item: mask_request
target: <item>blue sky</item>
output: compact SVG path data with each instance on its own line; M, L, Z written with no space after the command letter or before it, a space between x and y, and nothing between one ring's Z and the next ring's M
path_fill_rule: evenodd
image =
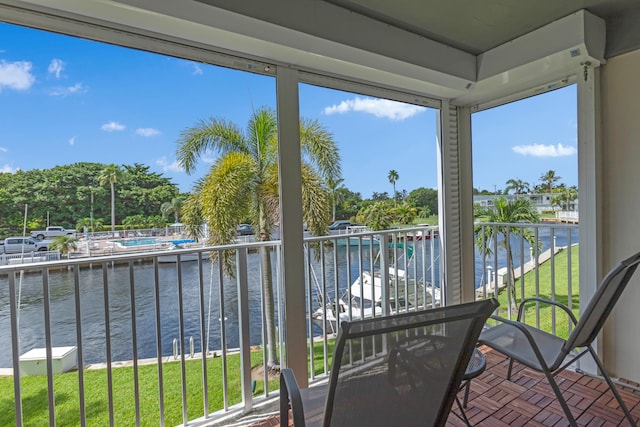
M189 191L194 181L207 172L215 155L204 156L193 175L187 175L175 162L176 142L181 131L203 119L219 116L244 128L253 110L261 106L275 107L275 79L267 77L0 23L0 171L43 169L81 161L122 164L142 163L170 178L183 191ZM393 192L387 177L390 169L398 171L397 190L412 190L419 187L436 188L436 115L434 110L308 85L300 85L300 107L302 116L319 120L333 135L340 150L345 186L367 198L374 192ZM551 169L568 185L577 185L576 98L575 86L479 113L473 115L474 187L489 190L504 188L506 179L517 178L536 185L543 173Z

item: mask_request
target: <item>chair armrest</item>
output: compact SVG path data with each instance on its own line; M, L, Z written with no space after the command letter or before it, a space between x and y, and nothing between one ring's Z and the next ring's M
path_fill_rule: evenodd
M537 297L530 297L521 301L518 311L518 320L521 320L524 309L525 304L530 301L534 301L556 306L562 309L569 317L575 326L577 324L577 320L575 316L568 307L563 304L553 301Z
M280 427L288 427L289 415L289 404L290 402L293 418L293 425L297 427L305 427L304 412L300 390L292 370L287 368L281 369L280 378Z

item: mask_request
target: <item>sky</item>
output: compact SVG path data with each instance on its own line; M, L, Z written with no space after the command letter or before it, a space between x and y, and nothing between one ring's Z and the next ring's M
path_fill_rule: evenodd
M169 178L184 192L190 191L194 182L207 173L217 153L209 153L201 158L194 173L187 175L176 162L177 141L182 131L212 117L221 118L244 129L253 111L264 106L276 108L276 88L274 78L46 32L0 23L0 172L48 168L79 162L126 164L141 163ZM418 187L437 188L436 159L436 110L301 83L299 90L301 117L316 119L332 134L340 152L344 186L368 199L375 192L392 194L393 188L388 179L390 169L399 172L395 190L409 192ZM546 94L477 113L472 116L474 187L488 190L503 189L508 179L520 179L536 186L546 171L553 169L565 185L577 185L577 165L576 88L572 86Z

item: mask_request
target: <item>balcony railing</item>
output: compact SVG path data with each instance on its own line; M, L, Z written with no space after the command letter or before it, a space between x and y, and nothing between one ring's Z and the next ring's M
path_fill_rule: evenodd
M272 267L278 342L283 343L283 305L280 245L278 241L85 258L0 267L0 330L9 331L0 337L0 367L24 373L35 366L43 375L32 380L13 376L13 409L0 416L0 422L22 425L30 422L34 412L44 412L49 423L65 415L65 424L129 424L152 420L151 425L201 424L235 412L245 411L273 395L277 382L270 382L267 370L255 368L267 364L263 270L258 252L267 248ZM428 308L441 304L440 240L434 226L306 238L304 243L307 308L308 349L312 381L328 374L332 341L338 321ZM502 240L486 241L482 246L492 248L491 256L477 258L476 266L478 297L489 296L502 276L485 279L483 273L505 267ZM489 224L497 237L504 226L515 232L510 233L516 269L505 274L515 276L530 262L526 243L520 243L525 230L521 224ZM577 229L566 225L541 225L531 228L543 242L548 234L553 246L570 246L577 241ZM85 368L58 375L58 350L75 347L78 366ZM557 295L572 295L572 282L551 279ZM63 377L73 385L72 410L64 406L69 389L59 390ZM223 253L234 261L233 276L225 274ZM27 360L24 354L41 348L39 361ZM34 396L39 396L39 410L33 408ZM543 264L540 256L532 265Z

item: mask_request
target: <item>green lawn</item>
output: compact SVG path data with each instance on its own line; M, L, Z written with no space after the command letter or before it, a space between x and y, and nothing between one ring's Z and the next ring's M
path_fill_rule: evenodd
M106 369L84 370L86 419L89 426L109 425L107 373ZM23 407L24 426L37 426L48 425L47 376L28 376L21 379L21 388ZM79 425L80 421L77 371L54 375L56 424L64 426ZM134 384L132 367L113 368L114 422L115 426L135 424ZM157 365L153 364L138 367L141 425L146 426L159 426L159 402ZM181 370L179 361L163 363L164 416L166 425L182 424ZM193 419L203 416L202 364L200 359L186 361L188 419ZM222 358L207 358L209 401L208 413L223 409ZM0 376L0 426L15 425L13 376ZM227 357L229 406L241 402L240 378L240 358L237 353ZM323 342L314 344L314 370L317 375L323 373ZM262 351L252 351L252 366L259 366L262 362ZM256 381L254 395L264 394L264 381ZM280 382L276 379L269 381L270 390L277 390ZM333 339L328 344L328 354L333 354Z
M526 303L525 314L526 323L537 326L539 320L539 328L552 333L552 326L555 318L556 335L566 338L568 334L568 316L560 309L547 305L540 305L540 317L536 318L536 302ZM551 263L547 261L539 266L539 289L536 290L535 269L524 275L524 294L525 298L536 296L546 299L552 299ZM566 250L561 250L555 257L555 301L568 306L568 294L567 289L568 277L568 259ZM572 288L572 311L576 317L579 317L578 247L574 245L571 249L572 264L571 268ZM499 313L502 317L507 317L507 296L506 289L502 289L498 297L500 304ZM516 298L519 305L522 298L521 279L515 281L516 293Z
M107 370L85 370L85 402L88 425L102 426L109 424ZM32 376L21 378L24 426L39 426L48 424L47 376ZM67 426L79 425L78 372L54 375L56 424ZM114 425L132 425L135 419L133 367L113 368L114 412ZM159 420L158 374L156 365L139 366L141 426L158 426ZM182 423L181 371L179 362L163 363L165 425L176 425ZM194 419L204 415L201 360L188 360L186 364L188 419ZM222 358L211 358L206 361L209 395L208 413L223 409L222 376ZM15 425L13 377L3 375L0 379L0 426ZM524 275L524 295L528 297L536 295L549 299L551 295L551 263L547 262L539 267L539 289L536 293L535 270ZM555 289L556 301L566 304L568 300L567 293L567 251L560 251L555 258ZM241 402L240 377L240 356L235 354L228 356L228 378L229 406ZM573 311L578 317L578 247L573 247L572 252L572 271ZM314 347L314 358L313 369L316 375L324 373L323 351L324 342L315 342ZM539 322L542 329L552 332L553 310L548 306L541 306ZM567 316L556 308L555 313L558 336L568 336ZM529 303L526 310L527 323L536 325L536 303ZM507 315L506 292L502 291L498 297L501 305L499 312L503 317ZM262 351L253 351L251 356L253 367L262 364ZM255 395L264 393L264 381L256 381ZM277 379L268 382L270 390L276 390L279 385ZM332 356L334 339L327 342L327 353ZM516 283L518 303L521 298L521 284L519 279Z
M86 416L88 425L103 426L109 424L108 401L107 370L84 370ZM47 380L46 376L30 376L21 378L24 426L40 426L48 424ZM65 426L79 425L78 372L70 372L54 376L56 424ZM130 425L135 423L133 367L113 368L114 425ZM140 408L142 425L157 426L159 422L158 374L156 365L139 366ZM165 418L166 425L182 424L181 372L179 363L175 362L163 363ZM191 360L186 362L188 418L192 419L203 415L202 365L200 360ZM208 359L209 412L223 408L221 358ZM0 377L0 425L15 425L13 377ZM240 402L239 355L231 355L228 359L229 404ZM252 356L256 363L260 361L261 353L255 352Z

